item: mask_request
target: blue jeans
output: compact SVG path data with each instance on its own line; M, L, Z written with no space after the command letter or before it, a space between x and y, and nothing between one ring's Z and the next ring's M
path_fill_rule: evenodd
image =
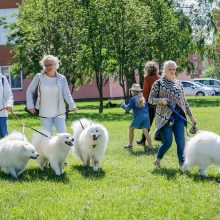
M0 117L0 138L3 138L8 135L8 130L7 121L7 117Z
M66 125L65 118L51 117L53 118L41 118L41 122L44 128L45 129L49 132L50 132L51 135L53 135L53 123L55 126L58 134L59 133L65 133L66 131Z
M184 163L184 152L185 144L184 129L185 123L179 116L174 113L171 116L171 117L174 121L174 122L173 126L169 126L169 120L160 130L162 137L163 142L158 151L157 157L158 159L162 159L164 155L172 145L173 138L172 131L174 134L175 139L177 146L177 153L180 165Z

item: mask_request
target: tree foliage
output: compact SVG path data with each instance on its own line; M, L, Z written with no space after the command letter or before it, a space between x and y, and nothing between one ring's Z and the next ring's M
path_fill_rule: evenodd
M192 51L204 51L206 37L211 30L214 34L212 23L212 17L209 12L210 8L205 11L205 0L198 1L200 4L195 7L190 6L186 11L184 4L188 1L170 0L75 0L24 0L19 9L18 19L17 23L9 25L10 31L9 44L13 47L15 54L12 69L13 72L18 72L22 69L26 70L27 75L32 75L40 71L39 61L44 54L52 54L56 56L61 60L62 64L60 68L60 72L64 73L70 82L74 85L80 85L95 78L99 93L100 105L99 112L103 111L103 87L110 76L114 74L114 78L118 79L123 90L125 99L127 99L129 95L128 89L134 81L134 74L137 69L139 72L143 83L143 75L144 63L149 60L154 60L158 62L161 68L163 61L170 59L177 61L180 70L185 69L191 71L193 67L188 58Z

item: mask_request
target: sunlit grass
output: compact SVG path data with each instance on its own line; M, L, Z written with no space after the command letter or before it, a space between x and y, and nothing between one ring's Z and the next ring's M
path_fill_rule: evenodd
M195 168L185 175L180 172L176 152L176 148L174 144L173 145L162 161L162 169L155 169L152 163L156 155L156 151L151 155L145 155L143 148L134 144L134 148L133 152L129 152L123 149L124 144L128 142L128 128L132 115L130 114L125 114L123 110L119 108L121 100L113 101L118 104L117 108L105 109L103 114L98 113L98 102L77 102L79 108L78 115L70 113L67 123L69 132L71 132L70 128L71 121L83 117L88 117L101 123L108 129L110 135L110 139L107 151L101 163L101 170L95 174L91 169L82 167L81 162L70 156L68 158L68 164L65 170L65 174L60 177L56 177L52 171L48 169L43 172L39 170L39 167L36 161L31 161L28 169L21 178L17 181L0 172L0 218L3 219L220 219L220 195L219 190L220 176L214 166L208 169L209 178L200 178ZM192 106L200 106L201 102L206 103L206 107L192 107L193 112L198 121L198 127L202 130L208 130L220 134L220 107L218 107L219 97L199 98L199 102L197 98L190 98L189 101ZM24 105L20 105L15 107L14 111L24 122L40 130L40 123L38 118L32 117L23 112ZM15 130L22 131L22 125L10 115L9 120L9 126L10 130ZM29 128L25 128L25 132L29 140L31 140L32 132ZM141 130L135 130L135 138L139 138L141 134ZM159 148L159 142L153 142L155 149Z

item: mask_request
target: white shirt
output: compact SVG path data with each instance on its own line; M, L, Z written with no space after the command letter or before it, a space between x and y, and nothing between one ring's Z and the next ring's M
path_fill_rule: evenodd
M43 117L56 117L58 114L58 108L59 98L57 81L57 77L49 77L45 74L44 74L41 80L40 85L40 104L39 115Z
M8 106L13 107L13 97L10 85L9 84L7 78L3 77L2 74L0 72L0 109L5 108L3 107ZM7 110L4 110L0 111L0 117L7 117L8 115ZM2 79L3 78L4 82L4 87L3 89Z

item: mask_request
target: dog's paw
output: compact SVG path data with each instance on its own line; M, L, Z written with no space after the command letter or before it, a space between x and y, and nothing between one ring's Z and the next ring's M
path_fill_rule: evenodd
M93 171L97 172L99 170L99 166L98 165L94 165L93 167Z

